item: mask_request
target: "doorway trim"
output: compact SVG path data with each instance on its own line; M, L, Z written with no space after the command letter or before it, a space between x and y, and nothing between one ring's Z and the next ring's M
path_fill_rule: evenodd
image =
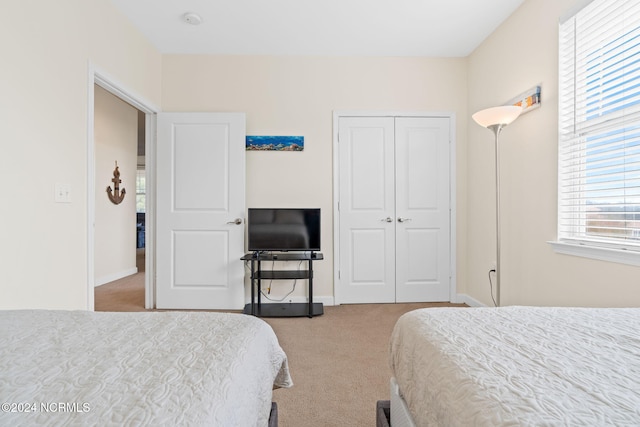
M450 289L449 294L450 302L455 303L459 302L457 293L456 262L456 159L456 116L454 112L404 111L337 110L333 111L333 231L334 251L333 255L334 265L334 295L335 305L342 304L340 284L340 233L339 190L340 186L338 137L339 133L339 118L354 117L423 117L448 118L450 125L450 134L449 155L450 163L449 190L450 224L449 236L450 240L450 263L449 267Z
M146 191L145 250L145 308L150 309L155 307L155 179L156 175L155 152L156 126L156 114L161 111L157 106L130 90L124 85L94 64L89 61L88 68L87 91L87 234L87 310L94 311L95 307L94 289L95 285L95 202L96 198L95 179L95 151L94 128L95 121L94 92L94 86L98 85L110 93L145 113L145 157Z

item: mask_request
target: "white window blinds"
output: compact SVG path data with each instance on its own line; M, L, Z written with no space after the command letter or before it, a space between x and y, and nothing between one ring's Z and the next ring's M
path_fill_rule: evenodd
M559 66L559 240L621 249L640 250L640 2L636 0L596 0L560 25Z

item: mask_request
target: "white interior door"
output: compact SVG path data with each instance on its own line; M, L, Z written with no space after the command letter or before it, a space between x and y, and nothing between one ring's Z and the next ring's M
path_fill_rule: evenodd
M245 182L245 115L241 113L162 113L158 115L157 154L157 212L156 241L157 253L156 306L162 309L241 309L244 304L244 272L242 260L244 245Z
M395 272L394 235L395 231L394 170L394 119L389 117L355 118L339 118L339 197L340 229L339 233L340 255L340 303L378 303L395 301Z
M450 301L450 256L449 119L421 117L340 117L338 126L339 176L339 273L338 294L340 303L371 303L437 301Z

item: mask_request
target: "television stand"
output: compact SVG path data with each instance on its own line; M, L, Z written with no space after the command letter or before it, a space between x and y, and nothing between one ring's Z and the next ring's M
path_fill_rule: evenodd
M323 315L323 303L313 303L313 261L323 260L323 254L318 252L280 252L276 253L270 252L265 253L253 252L244 255L241 260L251 262L251 303L245 305L243 313L261 317L311 317ZM268 303L262 304L261 280L291 280L295 279L308 280L308 303ZM292 261L306 261L308 265L307 270L262 270L262 261L269 262Z

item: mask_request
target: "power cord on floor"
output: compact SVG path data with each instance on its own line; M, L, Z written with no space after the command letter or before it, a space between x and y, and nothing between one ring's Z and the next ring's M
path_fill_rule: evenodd
M490 269L488 273L490 287L490 291L491 297L493 301L495 307L497 307L497 304L493 294L493 286L492 282L491 273L496 273L496 269Z

